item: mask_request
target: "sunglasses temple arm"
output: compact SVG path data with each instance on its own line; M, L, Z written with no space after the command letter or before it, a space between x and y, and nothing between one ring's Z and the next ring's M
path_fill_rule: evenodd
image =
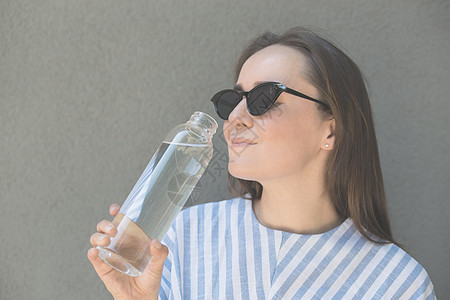
M309 100L325 106L326 108L330 109L329 105L323 102L308 96L304 94L291 89L287 87L286 86L285 92L287 92L293 95Z

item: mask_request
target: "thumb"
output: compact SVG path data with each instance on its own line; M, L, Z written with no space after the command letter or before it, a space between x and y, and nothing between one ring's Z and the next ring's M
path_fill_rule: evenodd
M157 239L153 239L150 244L150 252L152 257L150 261L139 278L144 282L146 282L146 289L153 294L158 294L160 288L161 282L162 273L165 261L168 255L169 250L166 246L161 244Z

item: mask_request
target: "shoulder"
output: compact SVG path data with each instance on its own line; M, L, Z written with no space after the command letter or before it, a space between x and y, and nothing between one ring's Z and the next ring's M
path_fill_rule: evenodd
M209 202L199 204L183 209L177 218L178 219L184 219L188 216L195 215L202 214L206 212L212 214L212 216L216 216L224 213L227 211L243 210L249 205L246 205L252 201L241 198L233 198L219 201Z
M401 297L415 299L420 299L434 296L434 290L429 276L425 269L413 257L400 247L391 243L385 244L375 243L364 238L362 234L357 231L353 231L352 238L355 242L349 244L353 246L349 250L349 254L359 257L358 261L357 268L364 268L366 275L365 277L367 285L371 286L370 290L374 292L373 297L384 296L389 295L396 299ZM349 226L355 226L350 219ZM376 237L371 236L376 240Z
M183 209L177 216L169 230L169 234L182 234L189 229L193 233L202 230L212 230L212 228L219 226L220 222L225 222L231 215L235 215L237 213L246 211L251 208L251 200L247 200L242 198L234 198L225 200L210 202L199 204Z
M206 247L204 245L218 244L220 239L226 239L237 230L239 226L243 226L241 221L244 213L246 213L246 218L249 218L248 210L251 209L251 200L247 200L240 198L236 198L226 200L204 203L189 207L180 212L172 224L162 242L175 254L179 251L186 252L198 251L198 249Z

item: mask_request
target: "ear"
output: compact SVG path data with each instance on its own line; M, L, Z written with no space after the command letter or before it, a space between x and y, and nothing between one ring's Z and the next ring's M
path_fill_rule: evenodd
M325 126L326 126L324 134L324 137L321 144L321 149L326 150L331 150L334 148L335 136L335 120L334 118L330 120L329 120Z

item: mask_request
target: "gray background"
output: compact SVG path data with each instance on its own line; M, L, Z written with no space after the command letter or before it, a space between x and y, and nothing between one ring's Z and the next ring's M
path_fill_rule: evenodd
M235 60L248 40L267 30L281 32L295 25L308 25L320 28L355 60L367 77L372 100L394 235L429 272L440 300L450 298L449 252L450 184L449 134L450 4L445 0L357 1L160 1L44 0L26 1L0 0L0 229L0 299L111 299L86 257L90 237L100 219L109 218L107 211L112 202L122 203L164 136L174 126L185 121L196 109L214 114L209 98L215 91L232 86L232 71ZM201 181L201 192L192 201L213 201L228 197L224 172L224 143L218 134L215 139L216 151L215 162Z

